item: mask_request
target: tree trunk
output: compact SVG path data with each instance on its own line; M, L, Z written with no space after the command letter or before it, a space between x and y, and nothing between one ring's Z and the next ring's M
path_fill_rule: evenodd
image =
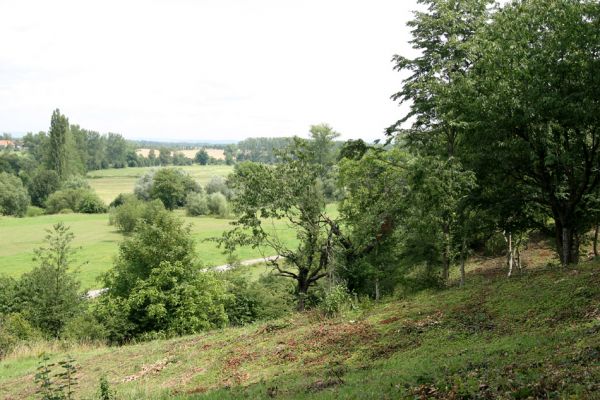
M514 256L512 242L512 233L510 232L509 231L507 239L508 247L508 265L509 269L508 273L508 277L511 277L512 275L514 260Z
M465 283L465 272L466 252L466 238L463 237L462 245L461 250L461 254L460 275L460 287L463 287Z
M378 276L375 280L375 300L379 302L380 296L379 280Z
M305 310L305 301L308 291L310 285L308 279L308 275L307 271L301 270L298 275L297 282L297 298L298 296L297 311L301 312Z
M557 218L555 223L556 243L559 254L562 268L572 264L577 264L579 260L579 238L577 232L571 227L563 222L560 222Z
M594 233L593 246L593 251L594 257L598 257L598 236L600 223L599 225L598 221L595 225Z
M447 283L449 279L450 266L451 262L451 256L450 229L448 223L443 225L444 248L442 256L443 267L442 274L443 283Z

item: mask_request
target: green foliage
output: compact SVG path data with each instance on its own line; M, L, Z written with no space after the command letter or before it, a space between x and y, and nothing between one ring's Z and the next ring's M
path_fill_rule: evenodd
M56 191L60 188L60 179L56 171L43 169L38 169L31 179L28 185L28 190L31 197L32 204L39 207L45 207L45 203L48 196Z
M0 277L0 316L5 315L17 310L18 306L17 302L18 282L13 278L2 274Z
M187 194L191 192L200 192L201 188L190 176L181 170L173 168L161 168L154 174L150 191L150 198L161 200L166 208L170 210L179 207L184 206Z
M4 172L0 172L0 215L12 215L21 217L25 215L30 201L29 196L20 179L14 175Z
M48 214L52 214L60 212L65 209L69 209L74 212L87 213L102 213L106 212L106 207L100 198L94 192L89 189L79 188L81 189L66 189L57 191L49 196L46 202L46 211Z
M110 385L106 376L101 376L100 378L99 385L99 389L98 396L99 400L115 400L116 396L113 390L110 389Z
M69 159L68 149L69 147L69 126L67 118L56 109L52 114L50 130L49 131L49 143L47 159L47 165L48 169L56 171L60 180L65 179L70 172L68 167Z
M42 208L34 206L29 206L27 209L26 213L26 217L35 217L40 216L45 214L45 210Z
M20 343L30 342L42 338L41 332L34 328L22 314L16 313L5 314L7 315L0 314L0 360L12 350L14 346Z
M95 343L104 343L108 338L109 334L107 328L97 320L95 316L89 312L84 312L68 320L63 329L61 337L72 342Z
M258 281L251 281L240 269L234 269L223 273L224 277L228 284L228 291L230 294L230 300L226 305L226 311L230 324L235 326L239 326L255 322L274 319L282 317L293 311L295 299L293 286L290 281L278 279L274 274L262 275Z
M139 199L147 201L152 198L151 190L152 190L154 176L156 172L156 169L151 169L143 174L137 181L135 184L134 191L135 194Z
M221 192L217 192L211 194L207 196L207 207L210 214L215 215L222 217L226 217L230 214L229 205L225 196Z
M324 314L329 317L333 317L337 316L353 307L353 301L351 296L347 289L344 285L338 284L329 289L326 293L319 306L319 307Z
M226 181L223 177L219 176L213 176L209 182L205 186L205 190L207 194L220 193L224 195L229 201L233 194L232 190L228 186Z
M325 213L325 203L319 182L321 167L312 161L311 154L302 141L297 140L288 157L274 167L246 162L236 165L234 172L229 179L229 184L236 194L232 201L234 212L239 216L233 224L235 228L224 233L221 241L229 252L241 245L268 246L274 253L285 257L285 264L278 259L273 264L278 274L295 280L297 284L298 308L303 311L305 305L304 301L309 290L320 279L327 275L337 243L333 238L335 225ZM296 232L299 243L296 248L286 245L278 236L277 232L263 229L263 225L276 220L282 220L288 223Z
M115 208L111 209L109 222L117 227L118 230L126 234L132 233L139 224L150 221L156 216L165 210L164 206L160 200L155 200L148 202L141 201L134 197L130 197L125 200L123 204Z
M78 369L73 358L69 356L66 360L61 361L57 364L49 363L50 358L45 353L41 355L39 365L33 381L39 386L36 392L40 397L41 400L70 400L74 399L74 393L78 382L76 375ZM55 367L59 367L61 370L54 371Z
M194 161L197 163L201 165L205 165L207 164L209 160L209 156L207 152L204 148L201 148L196 154L194 158Z
M69 177L65 182L64 181L61 185L61 189L91 189L90 185L86 179L79 175Z
M154 268L158 268L161 262L167 262L174 264L178 261L187 266L194 266L196 256L194 248L194 242L190 235L190 226L184 226L183 221L173 214L165 210L156 210L153 217L147 220L143 220L131 236L126 238L119 246L119 254L115 262L114 268L105 276L105 287L110 288L111 295L122 297L127 297L135 285L137 280L147 280Z
M191 192L187 195L186 200L186 212L188 216L192 216L207 215L209 212L208 204L207 200L207 196L202 193Z
M66 323L79 312L82 302L82 298L79 292L79 282L70 270L74 251L71 246L73 235L65 225L60 223L53 226L52 230L47 230L48 234L45 239L46 247L41 247L35 250L35 259L39 265L21 277L18 290L22 303L20 307L24 316L37 328L52 337L59 337Z
M95 311L95 315L106 327L111 341L118 342L133 338L151 338L157 335L179 335L222 326L228 321L224 306L228 298L223 283L209 273L203 273L196 264L194 242L190 235L189 228L184 226L182 221L166 210L155 211L153 219L143 219L131 237L125 239L120 246L120 252L113 269L107 273L104 279L108 292L101 297Z

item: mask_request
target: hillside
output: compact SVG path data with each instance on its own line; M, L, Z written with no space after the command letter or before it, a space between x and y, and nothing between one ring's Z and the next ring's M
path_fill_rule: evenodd
M527 256L530 267L521 274L508 279L499 259L471 263L466 288L453 287L439 291L428 291L361 307L338 318L326 319L315 312L294 315L286 319L169 340L162 340L115 348L82 347L65 350L56 345L51 352L53 360L58 361L68 353L73 355L80 367L77 398L94 398L100 377L105 375L121 399L158 398L374 398L482 398L599 398L600 388L600 263L587 261L575 269L563 270L546 263L548 251L539 249ZM0 399L16 399L31 397L35 389L32 383L41 348L21 350L0 363Z

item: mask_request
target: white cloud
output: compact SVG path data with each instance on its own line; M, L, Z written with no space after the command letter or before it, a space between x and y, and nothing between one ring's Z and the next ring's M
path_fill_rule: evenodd
M396 53L411 53L406 25L416 1L289 0L105 1L0 1L0 131L15 132L47 130L52 109L59 107L73 122L93 130L119 132L130 138L165 139L239 139L250 136L305 135L310 124L327 122L346 137L381 138L383 129L401 116L401 110L388 97L400 88L401 76L392 70L391 56Z

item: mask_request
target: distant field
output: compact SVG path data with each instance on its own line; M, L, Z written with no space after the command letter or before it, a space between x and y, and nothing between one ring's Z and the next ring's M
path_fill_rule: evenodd
M224 150L220 149L209 148L205 148L205 149L209 156L214 158L218 160L225 160ZM181 153L187 158L193 159L200 148L185 150L177 150L171 153ZM143 148L135 150L137 154L147 158L149 154L152 149L148 148ZM154 149L157 157L159 153L158 149Z
M104 202L108 204L120 193L132 193L135 183L139 177L151 169L160 167L137 167L133 168L109 169L88 172L87 176L88 181L92 187ZM224 165L208 165L204 166L198 165L187 166L175 167L182 169L187 172L196 180L204 186L213 176L226 176L233 171L233 167Z
M41 245L46 234L45 230L50 228L60 220L70 227L75 236L75 246L80 248L76 256L77 265L81 265L79 274L84 288L99 288L96 278L112 266L113 260L118 251L118 244L124 237L108 224L108 214L63 214L26 218L0 217L0 235L2 242L0 249L0 274L4 273L16 277L34 267L33 250ZM214 242L205 242L207 238L220 236L225 230L229 229L231 220L208 217L183 217L192 226L192 234L197 244L196 248L200 260L206 265L221 265L227 263L227 258ZM278 231L282 240L292 244L296 242L295 233L284 222L279 222L270 228ZM262 254L260 249L240 248L236 254L240 260L252 259L272 255L267 249ZM335 213L335 206L331 205L328 210ZM176 212L183 216L181 211Z

